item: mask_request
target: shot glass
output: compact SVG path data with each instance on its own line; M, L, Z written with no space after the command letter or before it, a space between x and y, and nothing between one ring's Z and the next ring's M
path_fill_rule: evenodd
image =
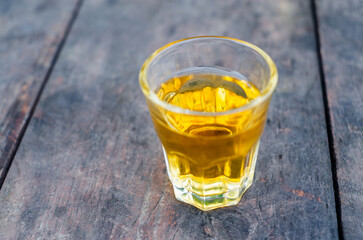
M278 78L277 70L273 61L265 52L253 44L236 39L226 37L210 36L200 36L181 40L170 43L154 52L145 62L140 70L139 79L142 90L145 96L156 132L162 144L168 175L173 186L176 199L205 211L238 204L243 194L252 184L261 135L264 128L271 96L277 84Z

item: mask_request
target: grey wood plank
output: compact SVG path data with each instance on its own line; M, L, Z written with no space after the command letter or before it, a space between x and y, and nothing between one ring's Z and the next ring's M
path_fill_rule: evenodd
M28 120L37 98L45 81L53 60L64 37L77 5L78 0L68 0L62 1L48 0L20 1L0 0L0 189L2 184L27 124Z
M335 1L319 0L316 2L317 8L317 13L321 43L321 51L325 80L327 100L330 117L330 122L332 134L331 144L333 149L333 156L336 163L336 175L339 189L339 193L343 236L347 239L363 239L363 167L362 163L363 157L363 43L363 2L359 0Z
M37 238L98 239L338 239L338 234L329 153L310 5L308 1L281 0L277 1L258 0L198 1L119 1L93 0L85 2L63 50L26 133L0 195L0 238L14 239L28 236ZM171 41L193 35L224 35L250 41L262 47L275 59L280 72L280 82L272 101L269 118L262 141L254 183L237 206L208 212L204 212L175 200L166 172L160 144L154 131L144 99L138 84L138 72L145 58L155 49Z

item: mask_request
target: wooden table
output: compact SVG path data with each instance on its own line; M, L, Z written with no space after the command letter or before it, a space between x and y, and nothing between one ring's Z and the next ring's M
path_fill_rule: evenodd
M173 1L161 0L31 0L27 1L1 0L0 5L0 183L0 239L363 239L363 2L359 0L274 0L197 0ZM153 129L146 104L138 85L138 72L143 62L152 51L171 41L195 35L220 35L238 38L255 43L271 55L279 68L279 83L272 101L258 159L254 183L237 206L208 212L204 212L175 200L167 175L160 144Z

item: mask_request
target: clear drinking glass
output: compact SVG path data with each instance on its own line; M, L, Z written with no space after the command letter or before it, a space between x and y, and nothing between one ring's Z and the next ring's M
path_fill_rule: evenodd
M173 185L175 195L178 200L185 202L205 211L213 209L237 204L243 193L252 185L260 139L266 120L270 100L277 83L277 71L274 63L268 55L259 48L249 43L240 40L224 37L204 36L185 39L168 44L154 52L145 62L141 69L139 77L141 87L146 99L155 129L162 143L168 175Z

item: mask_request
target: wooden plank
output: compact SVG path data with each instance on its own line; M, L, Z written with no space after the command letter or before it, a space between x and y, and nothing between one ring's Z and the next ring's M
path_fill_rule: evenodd
M345 239L363 239L363 167L362 163L363 157L363 57L363 2L359 0L336 1L322 0L317 0L317 13L321 43L321 51L324 72L328 107L332 134L331 144L333 152L334 161L336 162L336 171L341 208L342 229Z
M17 154L0 196L0 238L14 239L27 237L34 238L104 239L298 239L338 239L330 161L310 6L308 1L281 0L272 2L263 0L193 1L118 1L94 0L85 2L55 68ZM152 51L168 42L193 35L223 35L240 38L257 44L270 53L275 60L280 71L280 82L273 99L257 165L255 181L238 206L208 212L204 212L175 200L166 172L160 144L154 131L145 101L138 85L138 72L144 60Z
M35 104L42 87L45 83L47 74L51 67L52 62L56 55L57 51L63 40L77 4L77 0L68 0L60 2L56 0L14 1L0 1L0 116L0 189L2 184L22 136L26 128L28 119Z

